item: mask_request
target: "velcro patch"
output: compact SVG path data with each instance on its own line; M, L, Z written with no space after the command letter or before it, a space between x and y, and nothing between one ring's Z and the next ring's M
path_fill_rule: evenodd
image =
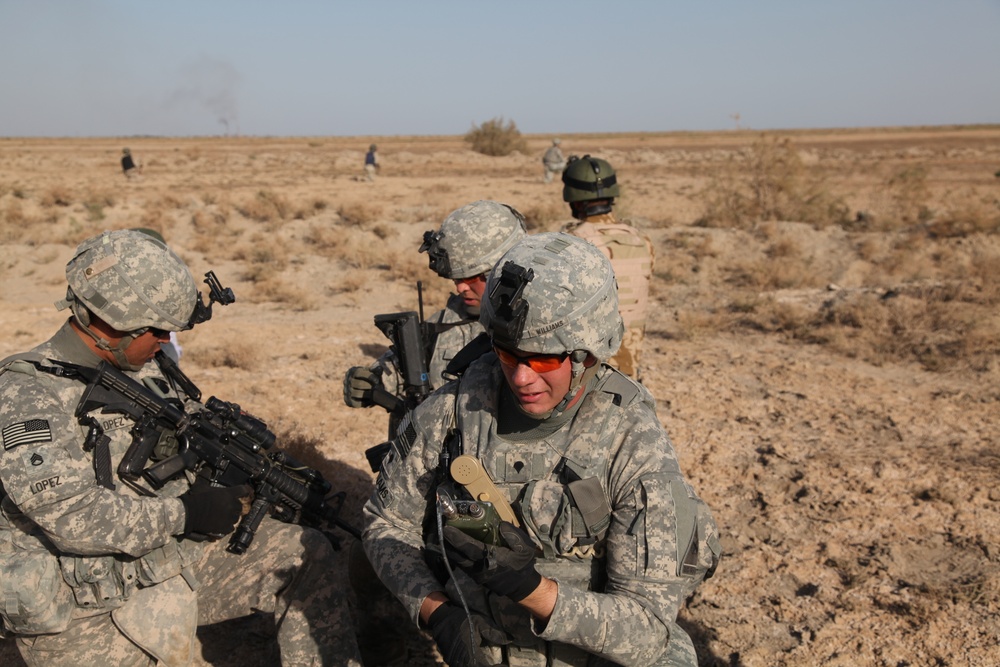
M5 450L10 450L20 445L36 443L51 442L53 438L48 420L42 419L33 419L7 426L2 429L3 446Z

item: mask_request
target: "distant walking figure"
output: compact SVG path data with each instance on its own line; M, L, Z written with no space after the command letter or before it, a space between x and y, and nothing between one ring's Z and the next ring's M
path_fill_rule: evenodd
M554 138L551 145L545 153L542 159L544 170L544 182L548 183L552 182L554 175L561 174L566 166L566 161L559 147L561 142L559 138Z
M371 144L365 158L365 163L364 167L367 180L373 183L376 174L380 168L376 154L377 148L376 144Z
M130 149L126 147L122 151L121 165L123 173L126 178L131 178L136 175L141 174L142 170L141 165L137 165L133 159Z

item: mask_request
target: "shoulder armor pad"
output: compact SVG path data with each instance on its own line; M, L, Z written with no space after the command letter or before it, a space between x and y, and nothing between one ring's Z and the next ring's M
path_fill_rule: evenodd
M28 352L15 354L7 357L0 362L0 374L8 371L20 373L32 376L37 376L37 368L31 361L41 361L42 357L37 354Z
M629 405L639 397L642 393L640 387L632 380L617 370L612 368L612 373L608 375L602 383L600 389L603 392L615 395L615 404L623 407Z

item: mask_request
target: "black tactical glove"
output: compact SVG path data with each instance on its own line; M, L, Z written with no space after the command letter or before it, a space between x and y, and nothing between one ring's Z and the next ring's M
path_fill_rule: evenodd
M445 603L433 612L427 621L428 628L438 647L448 667L491 667L493 663L480 648L487 644L499 645L510 642L503 631L489 623L484 617L475 613L471 614L471 633L470 629L470 617L461 606L451 603Z
M475 581L499 595L505 596L516 602L521 601L535 590L541 582L541 576L535 569L536 548L527 533L505 521L500 523L499 532L505 546L494 546L475 539L453 526L444 526L445 549L450 562L469 574Z
M184 535L197 534L220 537L232 532L244 511L244 505L241 499L250 497L252 490L248 485L229 487L215 487L197 484L178 498L183 502L185 510Z
M370 407L374 405L372 390L376 387L382 387L380 374L366 367L356 366L350 368L345 375L343 387L345 405L354 408Z

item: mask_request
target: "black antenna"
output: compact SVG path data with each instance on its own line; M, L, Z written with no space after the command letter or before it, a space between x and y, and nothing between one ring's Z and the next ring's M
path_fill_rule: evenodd
M421 324L424 323L424 314L422 294L422 281L417 280L418 302L418 307L419 321Z

